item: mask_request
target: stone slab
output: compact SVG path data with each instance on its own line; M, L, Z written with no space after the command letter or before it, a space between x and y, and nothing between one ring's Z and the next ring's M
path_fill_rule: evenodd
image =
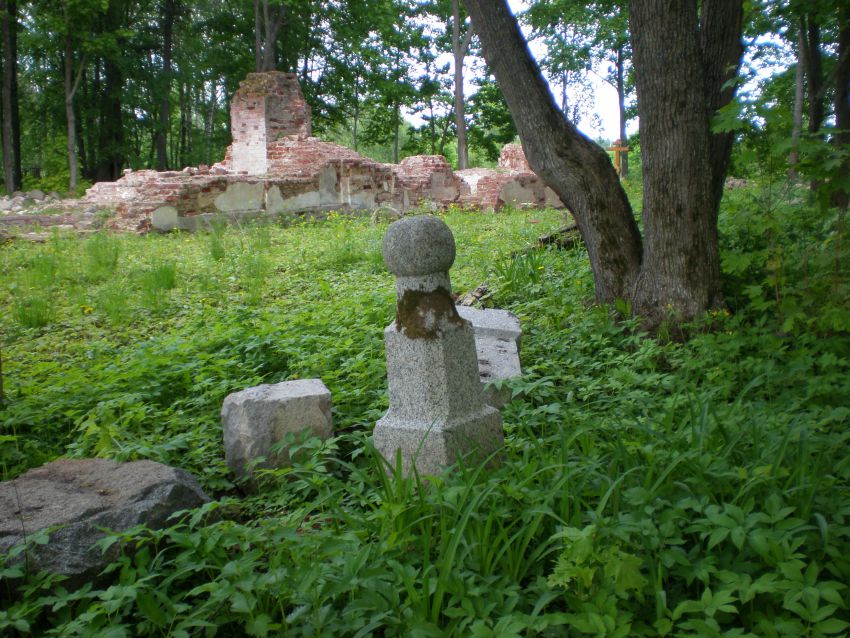
M151 213L151 224L153 229L161 232L165 232L176 229L180 227L180 221L177 209L175 207L166 205L158 208Z
M472 323L476 337L490 337L510 339L519 347L522 334L520 322L516 315L506 310L500 309L479 309L467 306L457 305L459 315Z
M93 543L106 535L100 528L121 531L142 523L153 529L164 527L173 512L199 506L209 500L193 477L186 471L148 460L121 463L106 459L57 460L29 471L14 480L0 483L0 553L4 553L27 537L44 530L54 528L46 545L34 545L27 552L27 560L31 570L42 569L67 576L66 587L74 588L95 579L105 566L118 557L119 545L114 545L104 554Z
M305 379L257 386L228 395L222 406L222 421L226 463L239 478L251 476L251 464L261 457L266 460L256 463L261 468L277 468L290 464L289 452L286 448L274 453L273 448L290 433L298 433L308 430L311 434L324 439L332 436L331 393L320 379Z
M492 383L521 376L522 372L517 344L514 340L502 337L476 336L476 352L478 361L480 380L483 385L485 401L494 408L499 409L508 403L512 397L512 393L509 387L496 388Z

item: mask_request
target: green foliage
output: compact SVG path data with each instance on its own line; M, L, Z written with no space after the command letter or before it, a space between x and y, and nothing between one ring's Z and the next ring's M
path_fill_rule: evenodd
M470 99L469 111L471 118L471 124L469 128L469 141L471 149L479 150L491 163L498 160L501 149L505 144L514 141L517 135L516 127L510 112L498 86L493 80L487 79L478 82L478 90Z
M726 214L721 220L720 232L729 248L722 256L727 301L735 309L769 315L776 320L783 332L795 334L813 331L822 333L850 332L850 240L845 220L846 213L833 209L807 205L808 192L787 183L779 185L769 182L763 187L730 191L727 197Z
M37 292L50 280L55 318L48 328L25 327L6 312L0 318L8 401L0 413L0 465L8 478L61 453L122 459L149 458L188 468L218 500L158 531L136 528L105 539L129 550L108 568L111 582L69 593L54 576L27 574L11 560L0 570L0 629L5 635L432 636L837 636L850 628L850 457L849 453L850 336L822 318L843 300L806 302L807 319L787 323L769 294L749 295L747 290L766 281L779 248L794 267L783 266L782 295L802 298L834 275L830 268L798 267L803 247L833 254L832 229L802 202L766 203L764 190L731 192L721 222L727 289L733 312L708 315L685 344L639 334L636 320L614 321L610 309L592 306L592 279L584 250L526 249L538 236L564 224L561 213L509 211L496 215L446 214L459 245L452 280L459 293L489 281L493 303L517 312L523 323L523 377L506 382L515 399L503 409L506 440L499 467L462 467L425 481L394 475L370 446L369 429L386 408L382 329L393 318L393 279L379 264L381 226L341 217L287 227L217 228L222 253L211 259L209 234L111 238L120 246L113 271L104 279L81 277L69 265L90 263L91 240L58 237L42 247L14 243L0 249L1 303L11 303L24 279ZM333 392L336 436L326 441L293 437L285 442L296 462L290 467L261 472L258 493L238 499L222 458L218 409L226 393L259 383L320 376ZM156 314L145 307L141 279L163 263L172 267L174 285ZM126 316L114 323L97 299L123 290ZM80 299L90 300L91 313L80 312Z

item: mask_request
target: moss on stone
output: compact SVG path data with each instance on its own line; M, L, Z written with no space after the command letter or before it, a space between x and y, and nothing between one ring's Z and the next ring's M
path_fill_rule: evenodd
M415 290L406 290L397 304L396 327L402 334L412 339L435 339L439 336L441 327L447 323L460 327L466 324L465 320L459 316L450 292L445 287L439 287L433 291L427 292Z

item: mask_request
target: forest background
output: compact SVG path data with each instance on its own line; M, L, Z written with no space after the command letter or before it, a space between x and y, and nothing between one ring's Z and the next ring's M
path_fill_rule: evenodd
M460 168L494 162L500 146L517 135L509 112L480 55L480 47L458 0L360 0L354 1L184 0L9 0L1 3L3 183L7 192L28 188L75 192L96 181L117 179L124 168L176 169L220 160L230 139L229 100L248 71L274 69L297 72L313 109L315 132L385 162L411 154L442 153ZM747 2L745 33L747 51L738 98L723 121L741 132L732 173L743 177L754 170L752 152L765 153L771 140L798 140L804 127L816 142L825 138L839 60L840 2L762 2ZM514 4L537 58L563 111L586 130L601 129L600 106L593 98L605 82L615 89L618 135L597 140L604 144L627 137L627 121L636 115L626 5L623 0L582 3L569 0ZM781 143L770 148L787 155L790 149ZM628 141L637 149L640 140L633 134Z

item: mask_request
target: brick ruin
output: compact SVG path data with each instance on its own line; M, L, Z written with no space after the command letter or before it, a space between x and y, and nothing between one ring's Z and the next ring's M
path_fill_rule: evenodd
M322 214L331 210L357 212L388 208L400 214L410 208L428 202L441 208L454 204L496 211L507 204L532 207L563 206L556 196L529 168L520 146L511 143L503 149L498 169L453 170L443 156L413 156L396 165L375 162L347 148L311 136L311 113L295 74L273 72L249 74L234 96L230 107L233 141L222 162L211 166L189 167L180 171L126 170L124 176L115 182L99 182L89 190L81 203L115 209L118 214L111 224L116 228L136 231L182 229L192 230L212 216L249 217L284 215L298 216Z

